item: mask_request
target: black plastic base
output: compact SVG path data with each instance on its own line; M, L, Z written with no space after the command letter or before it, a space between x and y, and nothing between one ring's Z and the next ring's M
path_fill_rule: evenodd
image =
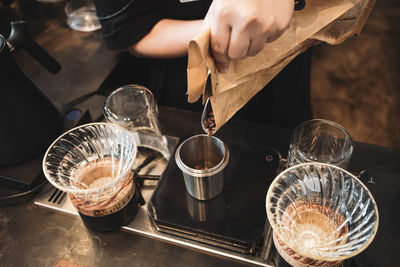
M279 161L279 156L276 151L262 146L230 143L228 139L223 141L228 145L231 157L224 171L225 178L223 191L214 200L200 201L193 198L187 193L182 173L176 164L174 156L171 158L153 195L148 204L149 217L157 230L208 244L233 250L241 253L252 254L258 250L258 246L263 239L266 218L265 203L266 193L269 185L275 176ZM180 142L185 139L181 137Z
M88 216L78 212L84 223L87 227L93 230L98 231L110 231L118 229L122 226L127 224L134 218L138 211L140 207L140 195L139 190L137 187L134 194L129 202L120 210L114 213L104 216L96 217Z

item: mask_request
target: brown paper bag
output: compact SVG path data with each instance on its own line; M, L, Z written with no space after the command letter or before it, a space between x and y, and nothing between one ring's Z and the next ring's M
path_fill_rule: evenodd
M281 71L291 60L311 46L321 42L332 44L339 44L349 37L359 34L376 1L374 0L308 0L305 8L300 11L295 11L290 26L281 37L271 43L267 43L263 49L257 56L233 61L226 73L219 73L209 52L210 40L210 31L204 31L192 40L189 45L188 74L188 102L196 102L203 94L203 102L209 97L214 113L217 131L221 127L257 93ZM208 79L211 79L210 86L206 86Z

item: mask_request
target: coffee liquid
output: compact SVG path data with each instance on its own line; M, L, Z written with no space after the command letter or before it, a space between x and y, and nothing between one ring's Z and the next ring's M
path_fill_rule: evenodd
M118 229L122 226L128 224L136 215L140 207L139 194L136 190L134 194L128 203L121 209L113 213L107 215L94 217L95 216L89 216L82 213L78 211L78 212L84 223L88 228L98 231L109 231Z
M347 224L343 224L345 220L343 216L329 208L320 205L315 203L306 203L298 201L285 209L287 216L282 217L282 223L291 231L285 231L283 232L289 236L284 239L292 240L293 249L300 251L306 251L314 253L320 257L320 256L324 254L324 249L343 244L347 242L346 236L348 232ZM286 252L290 255L296 254L290 249L286 248ZM284 244L281 244L284 248Z
M74 206L78 212L86 226L94 230L103 231L107 231L117 229L122 225L127 224L136 214L140 206L139 193L134 183L132 171L123 179L123 184L116 188L115 192L105 199L97 200L92 198L88 199L80 199L70 194L69 196ZM75 180L74 182L76 186L83 186L89 188L97 188L113 179L113 173L118 165L118 159L102 158L88 163L78 169L74 174Z

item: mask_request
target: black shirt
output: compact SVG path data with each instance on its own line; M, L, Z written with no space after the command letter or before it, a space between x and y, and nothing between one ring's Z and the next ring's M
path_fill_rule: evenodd
M122 49L127 48L139 41L150 31L157 22L164 18L183 20L195 20L204 18L212 1L210 0L181 0L183 3L178 0L94 0L96 7L98 16L102 24L104 40L111 49Z
M148 34L156 23L164 18L186 20L204 19L212 0L94 0L99 18L101 23L104 40L110 49L125 49L131 46ZM246 105L235 116L236 118L269 123L281 126L294 127L301 122L312 117L310 102L310 50L295 59ZM187 64L187 57L173 59L136 59L141 68L146 68L150 76L150 80L147 84L154 93L158 104L198 111L202 110L201 102L193 103L188 103L186 94L187 88L186 72Z

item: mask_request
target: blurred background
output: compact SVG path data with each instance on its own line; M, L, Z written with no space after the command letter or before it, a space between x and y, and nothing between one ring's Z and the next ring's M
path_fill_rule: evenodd
M311 85L312 106L315 118L323 118L335 121L345 127L356 142L358 141L392 147L400 148L400 0L378 0L360 35L356 37L350 38L340 45L332 46L324 44L314 47L313 51Z
M400 148L400 0L378 0L362 31L359 36L350 38L340 45L334 46L322 44L313 48L311 92L313 110L315 118L322 118L334 121L346 128L355 141L370 143L385 146ZM6 32L3 26L9 27L9 22L2 16L8 4L20 1L6 0L0 0L0 32ZM53 19L52 14L48 9L54 8L58 5L43 5L40 11ZM31 36L35 36L38 28L33 25L41 23L38 21L29 21ZM37 41L45 46L50 44L55 45L55 41L45 39ZM57 43L57 49L69 49L68 42ZM60 7L65 4L66 0L60 0ZM92 45L99 45L96 38ZM19 0L25 3L35 0ZM53 17L64 23L64 16L62 19ZM58 92L54 92L54 96L57 100ZM16 10L23 13L17 6ZM43 89L47 86L38 86Z

